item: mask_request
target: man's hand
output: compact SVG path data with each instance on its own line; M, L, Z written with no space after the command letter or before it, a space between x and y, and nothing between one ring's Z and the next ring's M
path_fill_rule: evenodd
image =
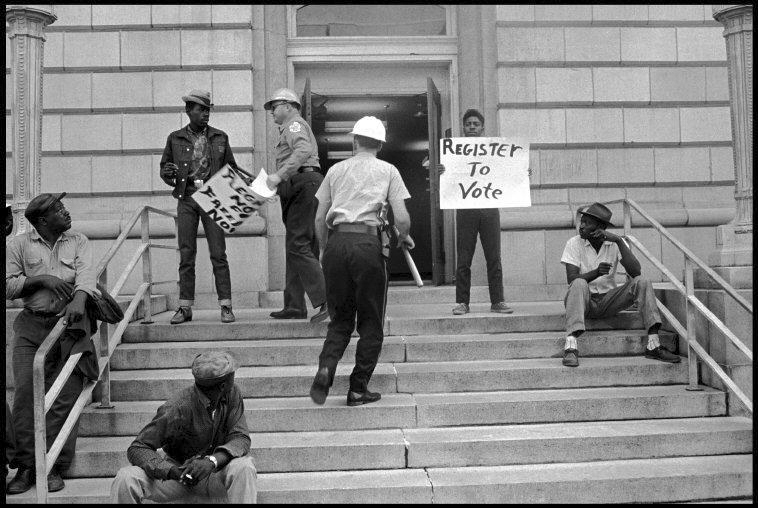
M64 324L70 324L79 322L83 317L85 313L85 306L88 295L82 291L77 291L74 295L73 299L60 314L64 315Z
M615 243L621 242L621 237L609 231L603 230L598 229L589 235L590 239L601 239L604 241L609 241Z
M67 301L70 300L73 293L74 285L63 280L53 275L40 275L41 282L42 286L53 292L57 298Z
M439 164L435 167L437 167L437 171L439 175L442 175L445 171L445 167L443 164Z
M167 162L160 170L160 176L167 184L171 185L175 185L175 179L177 175L178 169L175 163L171 162Z
M168 476L167 474L168 479L172 480L181 481L182 475L182 471L178 466L174 465L169 469Z
M282 180L282 179L278 174L274 173L267 176L267 178L266 183L269 188L269 189L274 190L277 186Z
M598 267L597 269L599 276L603 276L608 274L610 271L612 265L610 263L602 262L600 262Z
M410 235L407 235L403 237L398 236L398 247L401 248L406 248L407 250L411 250L415 247L415 243Z
M183 477L192 482L191 485L194 485L206 479L215 469L215 465L206 457L199 458L195 458L191 459L184 470Z

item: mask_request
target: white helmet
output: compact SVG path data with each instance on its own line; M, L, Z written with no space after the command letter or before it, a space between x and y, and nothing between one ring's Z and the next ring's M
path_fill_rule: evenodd
M377 118L373 116L365 116L358 120L355 124L351 134L355 135L359 135L374 139L382 142L386 141L385 136L386 132L383 123Z
M271 110L271 104L276 101L285 101L296 104L298 108L301 107L300 100L296 94L290 89L286 88L282 88L277 90L273 93L271 97L264 105L265 110Z

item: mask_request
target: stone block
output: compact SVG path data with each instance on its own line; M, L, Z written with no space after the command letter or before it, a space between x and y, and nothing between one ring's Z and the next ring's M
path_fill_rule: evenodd
M593 6L593 22L604 21L625 21L646 22L648 19L648 5L626 5L610 4L608 5L598 4Z
M706 101L729 101L728 68L726 67L705 67L706 85Z
M43 54L43 64L44 68L63 68L63 33L46 33L45 38ZM10 49L11 45L9 40L7 40L6 51L6 67L10 69L11 59Z
M569 239L578 233L573 229L549 230L545 231L545 256L546 278L547 284L567 284L566 277L565 265L560 262L566 243Z
M564 61L564 54L565 50L563 28L527 28L497 27L498 60L509 62L538 61Z
M621 58L620 53L620 27L594 27L590 28L565 27L566 62L585 61L594 61L619 62Z
M598 182L607 184L614 183L622 184L631 183L648 183L652 184L655 180L654 175L654 165L653 148L622 148L620 149L598 149Z
M496 5L496 21L535 21L535 5L512 5Z
M237 105L252 106L254 101L253 97L252 74L252 70L238 70L230 71L216 70L212 72L212 100L215 105Z
M541 185L541 174L539 162L540 158L539 153L541 152L538 150L534 150L530 149L529 156L529 167L532 171L532 175L530 177L530 186Z
M250 5L211 5L211 21L213 26L228 24L238 24L242 23L249 24L252 22L252 9Z
M681 142L718 141L732 142L732 136L730 110L730 106L718 106L720 107L684 108L680 108L681 134Z
M565 110L566 120L566 139L568 143L619 143L623 141L623 124L622 109L600 108L572 108Z
M532 206L546 204L559 205L563 207L567 206L568 200L568 190L564 188L560 189L534 188L536 189L532 189Z
M122 40L121 51L121 67L143 67L180 66L180 32L176 30L154 31L121 31Z
M12 169L13 167L13 160L11 156L6 156L6 161L5 182L6 194L13 192L14 185L15 173ZM9 146L6 142L6 146L10 147Z
M5 104L8 105L12 104L13 97L11 77L10 73L6 73L5 81L6 89L5 94L6 100ZM9 109L11 107L5 106ZM48 102L44 101L46 103Z
M42 126L42 152L61 152L62 146L61 136L62 130L61 125L62 119L61 115L43 115ZM8 132L11 132L9 118L11 117L6 117L6 126L7 130L6 139L6 146L10 149L13 140L8 138Z
M703 5L661 4L652 4L648 6L649 10L649 19L651 23L656 22L689 21L698 21L702 22L704 20L703 11Z
M699 208L706 207L710 208L715 207L724 207L731 208L734 204L734 185L717 185L715 186L704 183L697 187L684 187L682 190L682 195L685 206Z
M52 109L91 109L91 73L85 73L63 74L59 73L45 73L43 80L43 102L45 110Z
M167 137L171 132L181 128L183 113L164 113L146 114L125 114L123 117L123 149L151 149L162 150L165 146Z
M151 23L151 9L149 4L136 4L124 5L106 4L102 5L96 4L92 4L92 25L100 27L105 26L119 27L141 25L149 27Z
M596 150L592 149L588 150L541 150L540 159L541 183L546 184L574 184L585 183L594 185L597 181L597 163Z
M658 231L652 228L644 228L634 227L631 234L640 241L652 256L661 261L661 236ZM642 254L636 247L632 247L632 251L640 263L642 275L653 282L658 282L667 280L659 269ZM623 227L620 227L613 230L618 234L623 234ZM623 226L623 221L618 219L615 223ZM619 262L619 270L625 273L625 271ZM617 216L621 219L621 213Z
M500 135L504 137L516 137L529 139L533 143L566 143L565 116L564 109L501 109L498 113L499 117Z
M63 157L43 156L41 162L41 192L64 192L88 193L92 192L92 157L88 156Z
M121 131L121 114L99 114L97 115L67 115L62 117L62 151L103 150L121 150L122 146Z
M637 202L645 208L651 207L664 208L680 208L684 207L681 187L628 187L626 190L626 197ZM636 224L639 216L633 211L633 224Z
M254 167L253 162L253 154L251 151L247 151L235 150L233 153L238 166L247 171L253 174L257 174L261 168Z
M623 110L624 126L624 142L658 143L665 142L679 143L680 139L679 115L677 108L627 108Z
M717 27L679 27L676 29L677 33L677 49L678 61L682 62L699 61L714 61L725 62L727 58L726 53L726 46L723 35L723 27L719 26Z
M711 181L715 182L726 181L734 181L735 176L733 147L710 147L710 155Z
M639 62L668 61L673 62L677 61L676 42L676 28L651 28L643 27L639 28L623 27L620 29L621 49L621 60L625 62Z
M705 78L706 68L702 67L651 67L650 72L651 101L662 102L695 101L706 101L706 93Z
M64 51L63 64L65 68L83 67L87 68L96 67L119 67L120 63L119 46L119 32L66 32L64 36Z
M195 65L252 65L252 30L191 30L183 31L181 37L181 44L182 66Z
M590 187L573 187L568 189L568 195L571 211L575 214L577 207L590 204L596 201L608 201L625 198L625 189L612 187L599 189L593 185Z
M160 165L160 161L162 157L162 154L151 155L150 179L151 177L151 189L153 192L160 191L171 191L173 188L169 186L161 179L159 175Z
M592 20L592 5L581 5L577 4L559 5L553 5L537 4L535 7L535 21L586 21L588 22Z
M50 26L56 28L61 27L91 27L92 15L92 5L83 5L69 4L70 5L57 4L53 5L53 11L57 18L56 22Z
M673 148L654 148L655 164L655 179L656 183L669 182L706 182L710 180L710 160L708 147L677 147Z
M186 4L184 5L152 5L152 20L153 26L192 25L210 25L211 21L211 5L196 5Z
M253 147L253 135L252 130L253 120L253 116L252 112L229 112L227 113L216 113L212 115L212 125L226 132L229 137L229 142L231 147Z
M152 72L153 76L153 102L156 107L179 107L184 108L184 103L180 98L193 89L212 90L212 80L211 71L175 71L157 72ZM215 94L212 94L212 101L216 102Z
M498 100L502 103L534 103L536 100L536 85L535 68L513 67L502 67L498 69Z
M545 239L544 230L536 231L502 231L501 236L501 256L503 272L503 281L504 285L515 284L545 284L545 264L544 255L534 256L534 253L543 253L545 249Z
M617 68L605 67L593 68L594 98L595 102L650 102L650 78L648 68L640 67Z
M709 226L707 227L667 227L666 229L679 241L692 251L694 255L701 259L703 262L707 262L707 256L716 248L716 236L714 227ZM681 251L677 248L667 239L663 239L661 243L662 249L662 262L668 268L683 282L684 266L684 256Z
M227 235L226 242L226 251L232 277L232 292L247 291L267 291L268 277L268 257L265 237L255 236L256 237L233 235ZM209 271L213 271L208 256L206 256Z
M536 68L536 102L555 102L566 103L576 102L588 104L593 101L592 69L586 68Z
M92 108L152 108L152 77L150 72L127 72L123 73L92 73Z
M92 180L92 191L96 193L101 192L131 192L138 191L145 192L150 190L151 155L117 155L115 156L99 156L93 157Z

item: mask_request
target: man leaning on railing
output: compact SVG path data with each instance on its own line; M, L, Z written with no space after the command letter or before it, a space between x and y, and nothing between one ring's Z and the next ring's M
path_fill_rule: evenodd
M87 351L67 381L47 414L47 447L51 446L83 388L85 377L92 377L92 362L96 360L90 339L92 322L86 318L86 298L96 293L96 287L91 248L85 235L71 231L71 216L61 201L65 194L45 194L33 198L25 210L25 216L34 229L13 238L7 245L6 262L6 299L23 298L24 307L14 322L13 366L15 391L13 409L13 423L16 436L16 451L10 466L19 468L16 475L6 488L7 494L18 494L29 490L35 483L35 466L33 400L33 361L37 350L62 316L66 329L48 354L45 364L46 386L50 386L71 353ZM53 468L47 478L49 492L55 492L65 488L61 475L70 465L74 455L78 426L78 421L70 434Z

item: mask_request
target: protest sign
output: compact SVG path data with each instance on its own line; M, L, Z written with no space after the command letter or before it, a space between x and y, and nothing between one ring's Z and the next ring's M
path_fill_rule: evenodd
M529 179L529 144L522 140L496 137L462 137L440 139L440 161L445 167L445 171L440 176L440 209L500 208L505 207L522 207L531 206Z
M197 203L226 233L231 233L264 204L266 200L274 195L275 191L270 190L265 184L266 172L262 169L251 186L247 186L240 174L228 165L226 165L209 179L192 197Z

